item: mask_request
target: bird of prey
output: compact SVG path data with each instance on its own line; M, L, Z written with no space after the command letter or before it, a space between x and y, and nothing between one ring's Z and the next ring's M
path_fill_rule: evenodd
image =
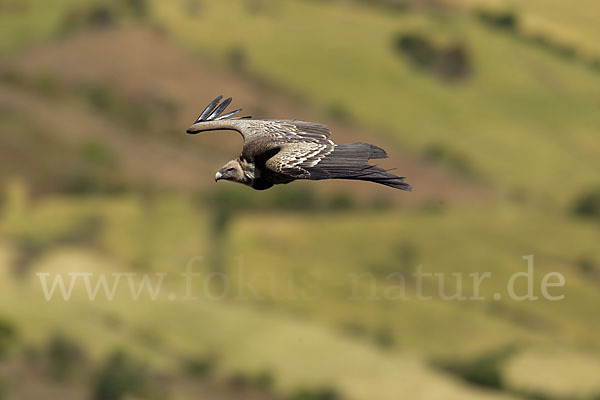
M381 159L387 157L386 152L378 147L367 143L335 144L330 138L330 132L327 126L317 123L294 120L256 120L249 117L231 117L242 109L222 114L232 101L230 97L220 103L222 96L219 96L208 105L186 132L190 134L218 130L233 130L239 132L244 140L243 150L239 157L229 162L215 174L215 181L227 180L244 184L258 190L268 189L274 185L287 183L299 179L319 180L328 179L344 179L368 181L407 191L411 191L411 186L404 182L404 177L399 177L379 167L367 164L369 159Z

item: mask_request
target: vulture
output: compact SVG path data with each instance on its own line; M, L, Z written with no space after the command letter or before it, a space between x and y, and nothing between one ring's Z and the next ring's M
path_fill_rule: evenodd
M208 105L186 132L190 134L218 130L231 130L239 132L243 136L244 143L241 155L223 166L215 175L215 181L226 180L241 183L257 190L264 190L278 184L284 184L299 179L317 180L332 179L347 179L373 182L409 192L412 186L404 182L404 177L397 176L384 169L369 164L368 160L386 158L387 154L383 149L367 143L335 144L330 138L330 130L324 124L294 120L259 120L248 117L234 117L241 109L222 114L233 100L229 98L220 103L223 96L219 96Z

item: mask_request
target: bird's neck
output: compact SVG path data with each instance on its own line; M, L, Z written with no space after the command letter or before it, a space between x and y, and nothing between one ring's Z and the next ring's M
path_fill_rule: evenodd
M260 173L257 170L254 163L248 161L241 157L240 158L240 164L244 173L244 175L252 181L257 178L260 177Z

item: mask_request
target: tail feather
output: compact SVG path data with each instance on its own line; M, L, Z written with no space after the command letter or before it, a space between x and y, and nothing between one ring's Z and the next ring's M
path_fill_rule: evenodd
M397 176L384 169L368 164L368 159L380 159L388 157L386 153L383 149L373 145L364 143L347 144L337 145L334 151L325 158L310 171L311 179L347 179L368 181L407 191L411 191L411 186L404 182L404 177Z
M346 178L347 179L359 180L368 181L380 184L407 191L411 191L411 187L408 183L404 182L405 177L396 176L381 168L374 166L368 166L364 170L357 174L353 176Z

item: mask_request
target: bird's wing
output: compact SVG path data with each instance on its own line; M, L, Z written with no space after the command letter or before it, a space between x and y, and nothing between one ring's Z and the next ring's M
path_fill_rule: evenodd
M281 140L285 141L292 140L317 141L327 140L330 134L329 129L324 124L300 121L272 120L253 120L250 116L240 117L232 117L242 109L239 109L223 114L231 102L232 98L228 98L221 102L222 96L219 96L212 101L202 112L192 125L187 129L187 133L194 134L206 131L227 130L234 130L240 132L245 142L259 140Z
M282 144L278 153L266 161L265 166L272 171L290 176L296 178L300 178L311 179L311 169L321 161L325 157L333 151L335 145L327 143L295 142L297 143L290 143Z
M288 142L299 141L314 142L325 141L329 140L330 132L327 126L319 123L291 120L245 120L236 122L242 135L246 141L251 140L267 140Z
M246 141L242 156L255 161L257 165L264 164L269 170L296 178L309 178L308 169L318 164L321 160L333 151L335 144L329 139L330 133L327 127L321 124L301 121L286 121L267 120L263 121L244 121L248 122L254 122L258 124L248 124L246 128Z

